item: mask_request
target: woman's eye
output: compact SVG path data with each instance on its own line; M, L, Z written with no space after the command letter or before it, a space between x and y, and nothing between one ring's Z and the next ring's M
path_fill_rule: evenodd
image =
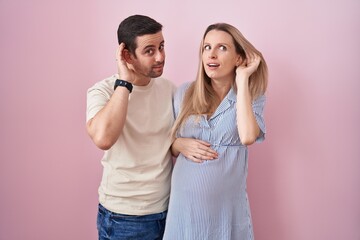
M210 50L212 48L208 45L205 45L204 48L204 50Z
M225 51L227 50L226 46L222 45L218 48L220 48L220 50Z

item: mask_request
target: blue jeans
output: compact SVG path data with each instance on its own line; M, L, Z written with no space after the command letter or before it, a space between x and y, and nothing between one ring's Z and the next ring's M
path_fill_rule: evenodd
M118 214L110 211L106 209L100 204L99 205L97 220L97 225L99 240L161 240L163 236L167 211L155 214L145 215L141 216L131 215Z

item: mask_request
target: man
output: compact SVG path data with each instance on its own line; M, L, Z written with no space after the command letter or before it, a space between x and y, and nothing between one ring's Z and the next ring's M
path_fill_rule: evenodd
M169 149L171 144L170 131L174 120L173 115L172 100L175 87L172 83L162 78L157 78L162 75L165 60L164 41L162 33L162 25L150 17L139 15L134 15L122 20L117 31L119 46L116 57L118 69L118 74L97 83L87 91L87 131L96 146L105 151L104 155L101 161L103 166L103 175L99 189L99 206L97 224L100 239L139 239L144 240L162 239L164 229L169 197L172 166L171 154Z

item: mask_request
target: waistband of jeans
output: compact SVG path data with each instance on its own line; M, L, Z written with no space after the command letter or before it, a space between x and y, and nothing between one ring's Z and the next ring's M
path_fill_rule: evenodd
M167 214L167 210L162 212L158 213L143 215L132 215L117 213L111 211L107 209L102 205L99 202L99 212L110 215L115 217L134 218L141 219L145 219L150 221L155 220L160 220L165 219Z

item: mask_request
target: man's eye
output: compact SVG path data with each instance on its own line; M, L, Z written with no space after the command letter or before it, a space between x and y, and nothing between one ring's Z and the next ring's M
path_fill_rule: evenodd
M163 50L164 49L164 45L160 45L159 50Z
M144 53L151 55L155 52L154 51L153 49L150 49L148 50Z

